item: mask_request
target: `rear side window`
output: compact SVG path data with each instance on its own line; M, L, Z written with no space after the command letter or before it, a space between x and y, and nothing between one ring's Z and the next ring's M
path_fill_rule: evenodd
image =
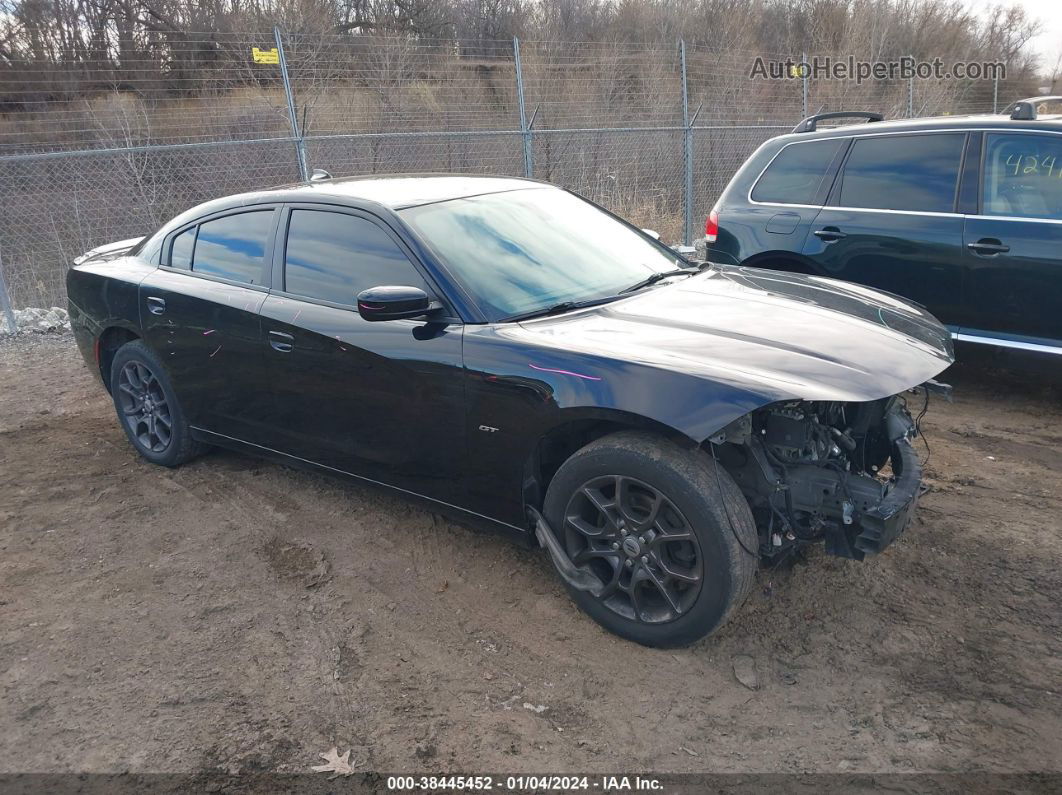
M752 199L761 202L796 204L815 204L821 202L821 192L831 162L844 143L845 139L830 139L787 145L773 160L757 182L752 192Z
M1038 218L1059 218L1062 214L1062 136L1022 134L988 135L983 186L983 212L989 215Z
M192 264L192 258L198 227L193 227L179 234L173 238L170 257L170 266L175 268L190 269Z
M262 211L252 211L224 217L201 223L195 243L192 264L193 271L249 284L261 284L267 239L272 227L273 209Z
M356 216L334 212L296 209L291 212L285 255L285 292L345 305L353 305L357 294L367 288L384 285L406 285L428 289L418 271L391 237L375 223Z
M955 195L965 135L958 133L862 138L855 140L842 172L839 204L844 207L932 212L953 212Z

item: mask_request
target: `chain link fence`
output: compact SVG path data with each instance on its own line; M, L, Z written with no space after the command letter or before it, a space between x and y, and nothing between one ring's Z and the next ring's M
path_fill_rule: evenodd
M303 180L311 168L323 168L335 175L437 172L526 175L567 186L673 242L690 241L733 172L761 142L785 132L808 113L840 109L880 110L891 116L994 111L1027 88L989 81L922 81L752 80L749 75L756 54L688 49L679 41L670 46L520 41L462 42L342 35L283 34L276 30L252 34L189 34L150 41L140 50L73 71L0 75L0 179L5 209L0 215L0 262L14 306L46 306L65 303L64 275L74 256L103 243L149 233L178 212L212 197Z

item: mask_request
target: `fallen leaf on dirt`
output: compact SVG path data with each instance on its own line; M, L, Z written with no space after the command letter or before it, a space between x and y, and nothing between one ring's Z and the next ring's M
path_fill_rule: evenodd
M694 751L688 748L681 746L680 745L680 750L681 750L694 757L698 756L698 754Z
M756 672L755 663L752 657L745 655L738 655L733 658L733 665L734 673L738 681L750 690L758 690L758 677Z
M336 747L332 747L328 752L319 754L322 759L326 760L326 764L322 765L310 766L314 772L332 772L333 774L330 779L342 776L350 776L355 772L353 769L349 760L351 750L340 756Z
M448 581L444 580L439 587L435 589L435 593L440 594L447 590L448 586Z

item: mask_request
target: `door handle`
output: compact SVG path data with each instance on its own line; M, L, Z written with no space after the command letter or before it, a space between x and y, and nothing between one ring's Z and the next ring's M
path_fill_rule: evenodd
M147 299L148 311L155 315L160 315L164 313L166 308L166 303L164 299L158 297L150 296Z
M998 239L984 238L968 244L967 247L977 253L989 256L1010 251L1010 246L1001 243Z
M290 334L277 331L269 331L269 342L271 347L275 350L279 352L287 353L293 351L293 343L294 337Z
M826 242L832 242L846 237L846 234L835 228L827 227L823 229L814 231L813 234Z

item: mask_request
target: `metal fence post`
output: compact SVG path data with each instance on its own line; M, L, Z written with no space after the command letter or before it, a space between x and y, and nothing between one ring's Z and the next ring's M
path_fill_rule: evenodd
M686 246L690 245L692 240L693 185L693 132L690 120L686 48L684 40L680 39L679 44L681 71L683 130L684 191L683 208L684 221L683 226L683 241Z
M519 38L514 36L513 41L516 82L521 130L522 129L524 169L525 177L529 178L533 177L533 152L532 131L527 118Z
M18 329L3 272L2 257L0 257L0 308L9 325L12 334L17 333Z
M291 86L285 53L283 45L283 37L279 26L274 26L274 35L286 97L292 134L294 139L299 172L303 181L309 181L309 175L304 140L300 131L292 88Z
M808 104L809 81L810 69L808 65L807 54L805 51L802 55L802 64L804 67L802 77L802 106L801 119L809 117Z
M907 117L910 118L914 116L914 77L912 76L908 78L907 105ZM913 56L909 56L910 60L914 62Z

